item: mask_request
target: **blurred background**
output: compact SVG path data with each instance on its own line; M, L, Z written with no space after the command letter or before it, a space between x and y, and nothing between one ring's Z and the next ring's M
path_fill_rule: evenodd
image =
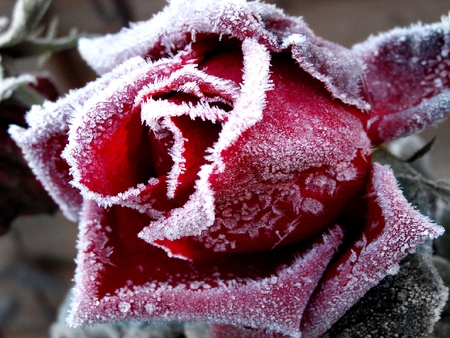
M74 261L77 230L76 225L69 222L60 214L52 216L42 215L31 217L19 217L14 223L11 231L0 239L0 338L11 337L48 337L49 327L56 317L59 307L71 285L71 280L75 267ZM285 10L288 15L302 16L311 28L320 36L348 47L367 38L371 34L420 21L424 23L436 22L450 11L450 0L322 0L310 1L279 0L270 2ZM58 34L65 37L74 27L81 34L102 34L115 32L130 22L146 20L165 6L166 2L162 0L54 0L41 24L46 24L53 18L58 18L59 22ZM75 49L52 55L40 69L50 73L62 95L72 88L77 88L94 79L96 75L82 62ZM450 178L450 121L431 128L420 134L426 142L436 136L436 141L429 155L430 166L437 178ZM18 72L35 72L37 68L36 60L24 60L16 63ZM15 0L0 0L0 16L10 17Z

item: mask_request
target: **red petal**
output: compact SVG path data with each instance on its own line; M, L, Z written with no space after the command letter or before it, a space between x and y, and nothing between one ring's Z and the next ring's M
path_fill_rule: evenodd
M416 24L408 28L399 28L369 39L364 43L354 46L354 52L366 64L364 77L366 89L370 98L373 112L371 113L372 123L369 131L373 142L379 143L401 137L421 130L445 118L450 115L450 51L449 42L450 38L449 19L445 17L442 22L429 25Z
M118 207L103 209L93 202L86 202L81 228L75 292L72 311L69 318L70 325L80 325L97 322L136 320L168 320L213 322L258 327L294 335L298 333L302 313L311 294L333 254L340 243L342 233L337 227L319 237L306 248L299 245L262 253L245 255L226 255L217 260L191 262L168 257L165 252L139 239L136 234L149 222L148 217L131 209Z
M315 292L306 309L301 325L302 337L317 337L323 334L352 306L371 288L375 285L389 273L395 273L398 264L407 254L415 251L418 246L441 235L443 230L413 208L403 196L391 171L382 165L374 164L372 175L372 181L368 191L367 199L369 204L367 224L360 238L335 262L328 268L319 287Z

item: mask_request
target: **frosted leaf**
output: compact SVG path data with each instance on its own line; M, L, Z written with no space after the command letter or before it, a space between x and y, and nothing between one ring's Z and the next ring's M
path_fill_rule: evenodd
M316 337L324 333L351 307L372 287L374 286L389 273L391 267L401 261L408 253L412 253L422 244L443 234L443 228L432 223L409 204L398 188L395 178L390 170L375 163L373 168L371 185L368 195L369 205L367 225L363 231L362 238L349 248L347 252L331 265L325 274L323 280L308 304L302 323L302 337Z
M276 332L284 332L293 337L301 336L298 330L303 309L329 261L341 242L342 232L338 226L319 236L306 247L296 246L275 251L234 257L228 256L225 260L192 262L168 257L163 251L140 240L136 235L145 220L145 216L133 210L115 207L104 209L91 202L87 202L84 211L78 248L76 282L71 310L68 321L71 326L78 326L95 322L168 320L177 321L196 321L260 327ZM113 231L103 231L108 225Z
M376 121L370 128L371 137L373 141L378 143L415 132L441 120L450 114L448 92L450 75L450 22L448 17L444 17L441 22L427 25L416 24L406 28L398 28L371 38L364 42L353 47L353 53L365 64L364 81L365 85Z
M28 74L24 74L17 77L11 77L3 78L3 70L0 65L0 101L6 100L6 99L10 98L14 91L18 89L20 86L27 85L30 83L34 83L36 80L34 76Z
M0 33L0 48L10 47L24 40L42 17L50 4L50 0L17 0L14 8L10 25L6 31Z

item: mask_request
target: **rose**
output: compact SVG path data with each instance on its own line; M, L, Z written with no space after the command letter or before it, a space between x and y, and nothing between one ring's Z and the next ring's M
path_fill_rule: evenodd
M21 126L25 128L27 126L24 117L28 107L21 102L18 102L12 98L0 102L0 188L1 192L0 201L0 209L2 213L0 217L0 234L7 232L13 220L20 215L30 215L38 213L52 213L58 208L32 173L22 155L21 150L15 143L7 132L9 125L13 124ZM35 83L30 83L29 86L34 89L45 98L49 100L56 100L58 96L56 89L52 83L47 77L41 75L35 78Z
M23 150L36 173L69 218L80 219L80 236L74 297L68 320L71 325L124 320L158 320L199 321L255 328L257 337L274 334L308 337L320 336L372 287L388 274L395 272L401 259L421 244L440 235L443 231L415 210L402 195L389 168L370 163L371 145L414 132L448 116L448 69L443 41L448 38L448 23L393 31L349 50L316 37L299 18L291 18L269 5L236 1L173 2L155 18L114 35L80 41L80 51L101 77L55 103L48 102L29 111L30 129L11 127L11 134ZM430 36L436 37L436 44L429 46ZM411 36L419 47L412 49Z

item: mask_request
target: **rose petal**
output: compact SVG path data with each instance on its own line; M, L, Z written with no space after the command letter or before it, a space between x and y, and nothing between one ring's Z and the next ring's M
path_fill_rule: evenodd
M117 78L137 67L142 62L135 58L122 66L82 88L72 91L66 96L55 102L46 101L42 106L33 106L26 116L29 128L25 129L17 126L11 126L9 130L11 136L22 149L24 156L34 173L67 217L72 220L76 220L81 209L82 199L80 192L69 183L72 179L68 164L61 158L61 154L68 141L69 122L76 113L81 110L83 105L92 95L105 89Z
M87 201L84 208L78 250L75 294L68 322L75 326L98 322L145 320L205 321L263 328L278 332L286 332L294 337L299 335L298 330L303 309L328 263L341 241L342 233L338 226L326 232L306 247L296 245L274 251L245 255L226 255L219 260L192 262L169 257L161 250L140 240L137 235L143 225L148 222L148 217L132 209L115 206L108 209L101 208L95 202Z
M259 13L255 10L244 0L235 0L223 2L198 0L188 1L171 1L170 5L156 15L151 20L134 24L130 28L124 29L117 34L105 36L93 39L81 39L79 43L80 52L94 70L101 74L109 71L122 62L132 57L149 55L155 58L165 57L174 53L178 50L182 49L191 42L196 41L196 37L206 34L235 37L242 41L248 38L257 40L268 48L276 49L276 37L270 32L265 29L259 17ZM263 6L266 11L278 11L272 6Z
M251 38L272 52L278 52L291 48L294 57L305 70L318 80L322 81L333 96L348 104L355 105L361 109L369 109L370 105L365 100L362 94L363 85L362 78L363 71L361 62L350 51L343 47L316 37L301 18L288 16L274 6L257 2L247 2L243 0L235 0L223 2L199 0L193 0L188 2L174 1L151 20L134 24L118 33L93 39L80 39L79 48L81 54L92 68L100 74L110 71L117 65L132 57L149 55L155 59L172 55L192 42L198 42L212 36L237 38L242 41Z
M373 109L373 117L369 132L373 141L379 143L410 134L421 130L428 126L441 120L450 115L450 22L448 17L444 17L441 22L427 25L415 24L408 28L398 28L371 38L364 42L353 47L354 54L365 64L364 82Z
M369 204L367 224L360 238L335 262L328 269L319 287L315 292L306 308L301 327L302 337L317 337L324 333L352 306L371 288L387 275L395 273L399 263L408 253L412 253L421 244L442 235L443 228L432 223L410 205L401 193L391 170L375 163L373 167L371 185L367 196Z
M213 224L215 219L214 193L211 189L209 180L213 173L219 173L225 170L225 165L223 161L222 152L232 145L245 131L256 123L262 118L262 114L266 101L266 93L271 87L269 76L270 54L264 47L253 40L247 39L242 43L242 49L244 62L243 83L239 95L234 102L234 106L220 132L218 141L213 146L206 158L210 163L203 165L198 173L199 178L196 182L195 191L181 208L174 209L167 218L162 218L143 229L139 236L149 243L159 240L175 240L185 236L197 236Z
M347 104L354 105L362 110L367 110L371 108L370 104L364 99L363 76L363 69L362 62L356 58L354 54L349 50L341 46L315 36L312 31L305 34L294 34L285 39L284 46L291 48L293 58L297 60L300 66L311 75L315 78L323 82L332 95Z

